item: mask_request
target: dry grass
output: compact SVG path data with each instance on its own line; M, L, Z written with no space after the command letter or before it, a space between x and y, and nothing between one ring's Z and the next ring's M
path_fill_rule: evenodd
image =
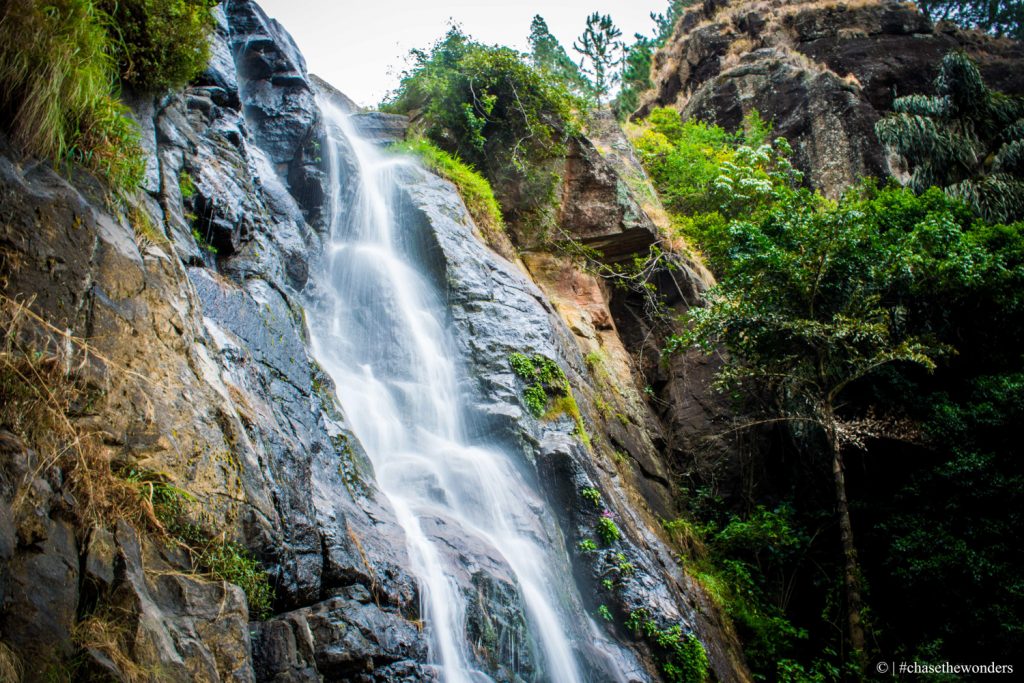
M9 430L37 455L33 469L17 487L12 507L16 512L31 502L31 480L53 470L62 471L68 491L75 497L78 520L83 527L99 524L105 526L121 518L140 527L164 531L151 504L138 485L116 474L112 465L112 451L103 444L104 433L83 429L81 419L93 413L105 394L103 376L95 372L101 361L85 342L55 328L32 312L27 304L0 295L0 427Z
M103 655L113 663L121 675L121 680L127 683L142 683L155 679L149 672L130 657L129 639L130 635L128 625L131 615L126 613L122 614L112 610L107 610L92 615L77 624L72 633L72 641L83 650L93 650Z
M22 663L19 656L5 643L0 640L0 683L20 683L23 679L24 672Z

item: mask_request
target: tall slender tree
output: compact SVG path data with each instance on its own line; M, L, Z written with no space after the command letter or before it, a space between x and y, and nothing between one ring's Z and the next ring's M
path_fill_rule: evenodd
M580 68L590 79L594 90L599 100L603 99L620 78L618 67L622 64L624 44L618 39L622 36L621 31L614 23L610 15L602 15L596 12L588 17L585 30L574 44L573 49L581 55Z

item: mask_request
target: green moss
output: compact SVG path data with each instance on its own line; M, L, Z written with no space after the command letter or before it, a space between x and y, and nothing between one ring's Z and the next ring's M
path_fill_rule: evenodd
M598 607L597 612L598 616L602 619L607 622L613 621L613 616L610 610L606 605L603 604Z
M596 488L589 487L585 487L581 489L580 493L583 498L589 501L595 506L600 507L601 496L600 493Z
M586 553L593 552L597 550L597 545L593 540L589 539L584 539L578 543L578 549L582 552Z
M183 170L179 176L179 188L182 199L187 200L195 196L196 192L196 187L193 179L189 173Z

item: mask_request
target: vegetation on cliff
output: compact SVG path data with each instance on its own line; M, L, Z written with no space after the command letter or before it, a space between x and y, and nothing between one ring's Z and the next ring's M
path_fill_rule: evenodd
M922 192L933 186L941 187L950 195L963 201L987 221L1010 222L1024 218L1024 98L1007 96L993 91L986 86L976 65L962 52L952 52L944 58L935 83L936 96L913 95L897 98L893 103L893 112L876 124L877 135L884 144L905 159L913 169L909 184L915 191Z
M638 150L678 228L704 252L720 280L702 307L691 310L667 345L668 354L700 345L706 351L727 350L718 383L732 394L751 428L775 424L788 443L771 462L784 473L758 482L745 500L725 502L700 479L689 482L690 517L668 524L695 575L719 596L740 630L755 675L766 680L829 680L847 666L860 670L868 657L898 653L909 658L990 657L1020 649L1019 618L1024 593L1010 568L1020 560L1020 533L1014 517L977 503L1001 495L1024 477L1004 430L1017 417L1022 361L1016 342L1024 320L1017 282L1024 271L1024 224L986 223L985 205L961 203L964 194L932 187L933 175L910 189L865 182L834 202L801 188L788 163L785 141L767 142L763 126L753 125L733 136L710 124L681 120L674 110L657 110L633 132ZM967 135L990 159L1013 149L1014 116L1002 116L987 132L983 124L927 125L931 144L914 146L914 164L937 173L954 134ZM743 548L721 541L721 530L752 525L781 500L787 501L785 522ZM956 98L950 91L933 100L918 97L899 110L891 126L931 104L944 116ZM810 574L809 562L825 573L808 594L794 598L791 583ZM1013 106L1008 99L979 87L974 80L975 107ZM958 606L926 592L953 584L971 587ZM943 75L953 90L953 66L970 76L970 65L949 57ZM927 495L951 490L957 480L963 488L942 504ZM929 617L918 620L901 607L908 598ZM864 470L889 478L882 487L872 484ZM841 612L847 637L834 636ZM955 180L970 182L980 167ZM930 604L931 599L950 609L948 614ZM980 587L986 579L1002 593Z
M431 142L481 171L492 182L503 208L514 219L540 225L550 222L558 176L547 164L564 156L568 138L579 129L579 112L585 107L580 97L571 93L563 81L550 71L533 68L518 52L506 47L483 45L453 28L429 50L413 50L414 66L403 77L399 88L385 105L386 109L400 113L415 113L423 133Z
M137 126L120 100L121 85L153 91L182 84L199 74L208 59L207 34L213 24L207 0L32 0L5 3L0 20L0 118L14 145L27 154L45 158L62 167L78 164L98 175L117 193L132 192L141 181L144 167Z

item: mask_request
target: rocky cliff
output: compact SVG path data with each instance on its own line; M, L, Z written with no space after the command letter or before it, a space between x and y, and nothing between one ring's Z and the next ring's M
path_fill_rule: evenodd
M210 67L185 91L132 102L148 153L144 194L128 203L110 199L88 175L63 176L50 167L0 148L0 246L8 360L20 348L90 397L61 409L72 443L47 453L10 423L0 434L0 654L29 681L67 678L180 681L421 681L435 677L402 531L335 399L337 391L311 354L304 316L319 294L311 283L326 238L324 132L316 92L344 101L312 80L290 36L249 0L221 3ZM452 329L466 352L481 434L516 447L548 503L557 511L564 551L588 610L606 603L622 622L639 609L657 629L677 625L698 635L719 681L747 680L741 656L713 606L682 571L657 531L656 515L671 512L671 477L661 459L658 422L639 394L632 361L618 336L604 283L546 254L527 255L526 264L538 283L480 243L455 187L421 170L404 176L404 210L431 246L433 273L448 294ZM622 170L590 141L579 139L568 164L563 224L617 259L656 240L656 228ZM531 677L529 643L494 638L494 623L511 628L523 615L500 563L481 565L465 540L451 539L455 580L474 595L466 629L480 634L477 665L498 680L520 680L500 663L513 656ZM564 367L579 398L580 415L542 420L525 412L509 354L544 354ZM263 613L177 535L252 553L268 576L274 597ZM612 624L600 638L578 637L582 653L608 638L630 680L658 679L658 646ZM581 551L601 512L580 491L597 488L623 533L612 549ZM102 473L130 494L119 504L88 508L98 498L88 486ZM386 139L402 134L402 121L369 117L370 135ZM159 514L158 490L189 523L175 532ZM613 587L603 580L613 570L622 575Z
M775 2L736 2L709 0L685 12L667 45L655 55L653 67L654 90L647 95L639 112L640 116L660 105L678 108L685 117L697 117L735 131L745 114L754 108L774 124L775 134L788 138L794 149L794 161L814 186L835 195L862 177L899 173L874 136L874 124L890 107L894 97L915 93L929 93L942 56L952 50L964 50L978 63L987 82L995 89L1010 93L1024 92L1024 81L1016 66L1024 56L1020 43L958 28L948 23L933 24L910 3L874 0L845 2L798 0Z

